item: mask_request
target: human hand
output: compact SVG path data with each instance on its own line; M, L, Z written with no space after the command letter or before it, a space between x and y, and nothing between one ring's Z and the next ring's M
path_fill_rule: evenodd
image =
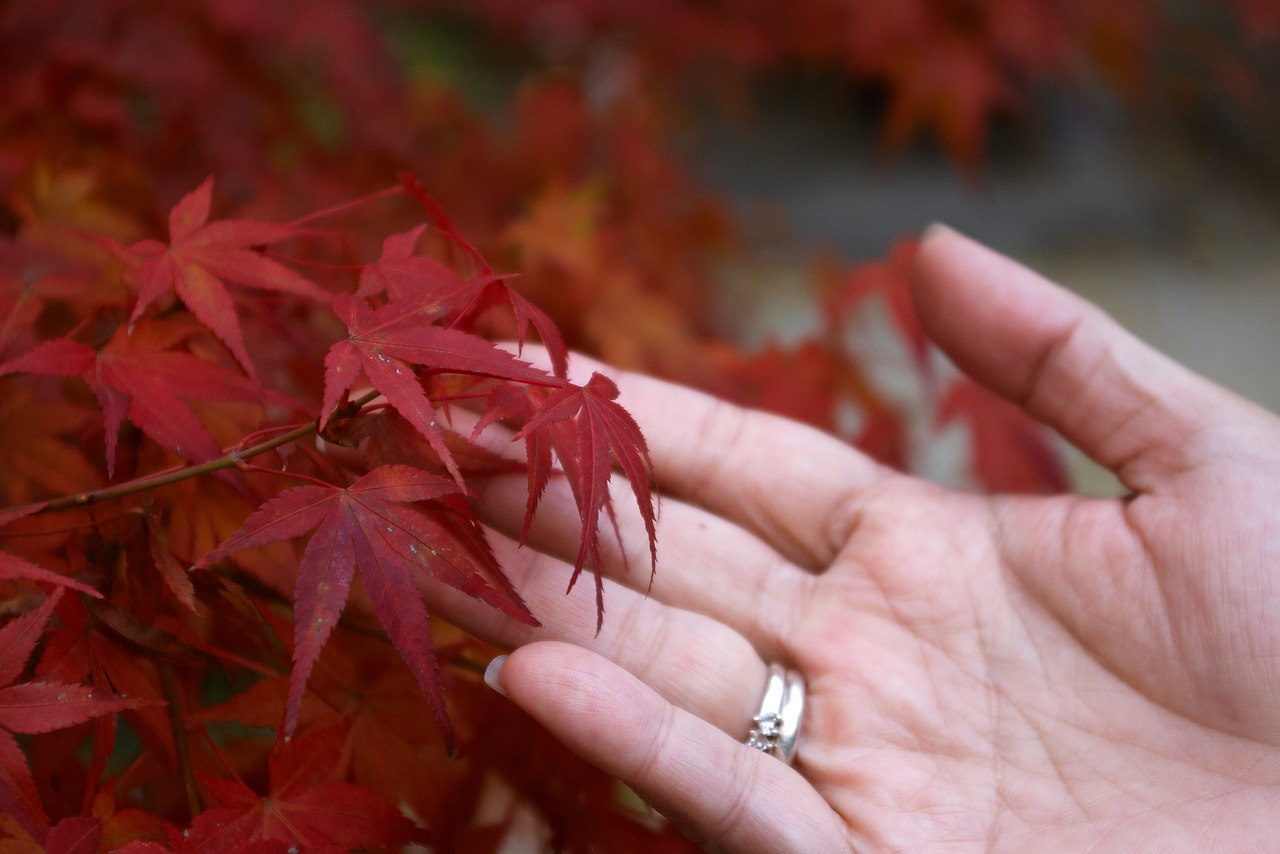
M623 535L631 560L607 553L606 620L598 637L591 591L563 595L579 539L576 509L566 489L550 488L526 549L510 541L524 510L524 479L497 479L483 497L499 557L544 627L531 631L457 593L440 592L436 611L513 652L494 676L504 693L584 757L620 778L704 845L731 851L944 850L1262 850L1275 845L1280 797L1280 420L1183 369L1126 333L1099 310L961 235L933 230L920 249L912 283L918 310L935 340L974 378L1016 402L1117 474L1133 495L1123 498L981 496L950 491L882 468L834 438L787 420L734 407L693 391L578 360L575 373L608 372L649 440L662 499L657 580L622 566L647 567L646 540L638 519ZM806 678L807 707L793 767L743 744L764 690L768 662L779 662Z

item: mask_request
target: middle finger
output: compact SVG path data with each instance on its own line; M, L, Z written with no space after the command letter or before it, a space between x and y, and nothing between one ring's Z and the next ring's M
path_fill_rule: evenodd
M750 532L698 506L668 498L662 501L657 521L658 565L651 575L647 535L624 479L615 475L609 486L620 536L601 530L601 572L620 584L677 608L706 616L733 628L770 660L786 659L789 640L795 637L801 611L819 577L798 568ZM571 563L578 554L582 527L573 496L564 480L554 480L548 486L525 542L542 552ZM528 488L523 477L494 477L483 489L479 512L483 520L509 536L517 536Z
M736 631L711 617L667 605L607 578L603 580L607 615L598 633L593 579L584 578L566 595L573 568L564 561L517 544L506 536L490 532L489 538L498 561L542 625L533 629L444 583L428 580L426 594L433 611L494 645L510 649L541 640L567 641L606 656L651 686L672 703L707 720L737 739L744 738L758 706L768 669L752 644Z

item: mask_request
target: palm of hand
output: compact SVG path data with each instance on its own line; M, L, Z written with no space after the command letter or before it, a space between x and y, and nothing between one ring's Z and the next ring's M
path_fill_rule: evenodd
M1280 524L1273 509L1280 505L1279 421L1151 352L1088 305L952 232L927 239L917 262L915 298L930 332L964 370L1050 424L1121 478L1134 495L1121 500L967 496L882 470L841 443L781 419L748 413L642 376L619 376L623 399L650 438L658 480L668 496L658 522L663 560L652 591L614 555L604 632L592 637L593 602L561 595L576 537L572 500L547 496L528 552L501 538L494 544L545 628L533 635L485 614L463 597L441 592L437 610L497 643L518 648L496 678L504 692L582 755L625 780L664 813L711 846L737 851L920 850L1242 850L1266 845L1280 792ZM740 744L762 693L766 661L782 661L807 679L808 703L794 770ZM484 497L496 527L509 532L523 505L522 484L505 484Z
M879 848L914 851L944 841L959 849L986 847L1139 850L1145 846L1202 848L1208 838L1230 850L1231 832L1243 842L1263 824L1276 793L1249 787L1274 778L1280 755L1273 738L1280 721L1260 689L1280 683L1280 642L1272 624L1253 634L1240 624L1263 607L1252 591L1265 567L1266 542L1226 556L1199 529L1160 529L1164 519L1190 519L1164 498L1146 497L1124 502L1057 498L987 501L896 478L859 509L856 527L829 569L815 580L817 606L794 640L796 660L809 677L810 701L804 744L804 774L856 834ZM1075 547L1037 556L1048 565L1020 566L1001 538L1013 524L1040 527L1045 542ZM1090 589L1044 590L1044 585L1074 574L1094 579ZM1224 671L1217 663L1251 661L1257 666ZM1234 578L1212 568L1236 569Z

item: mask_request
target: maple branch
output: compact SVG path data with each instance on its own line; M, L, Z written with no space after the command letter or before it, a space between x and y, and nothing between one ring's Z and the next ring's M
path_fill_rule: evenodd
M167 663L160 663L158 667L163 692L165 696L181 776L190 818L198 816L202 810L202 806L191 759L186 727L181 718L181 697L172 667Z
M240 467L242 462L315 433L318 422L312 421L269 439L246 448L237 448L213 460L143 476L129 481L100 489L65 496L35 505L26 505L33 508L28 515L37 515L50 512L81 508L109 500L136 494L227 469ZM352 417L380 395L379 391L373 390L343 405L335 417ZM27 507L11 508L20 512Z

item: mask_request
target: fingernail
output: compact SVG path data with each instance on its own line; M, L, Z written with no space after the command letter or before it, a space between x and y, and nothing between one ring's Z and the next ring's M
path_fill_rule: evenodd
M923 239L927 240L932 237L947 234L957 234L956 230L945 224L940 222L934 222L927 227L923 233Z
M492 660L487 666L484 675L484 681L488 686L501 695L506 696L505 692L501 686L499 681L501 670L507 658L507 655L499 655Z

